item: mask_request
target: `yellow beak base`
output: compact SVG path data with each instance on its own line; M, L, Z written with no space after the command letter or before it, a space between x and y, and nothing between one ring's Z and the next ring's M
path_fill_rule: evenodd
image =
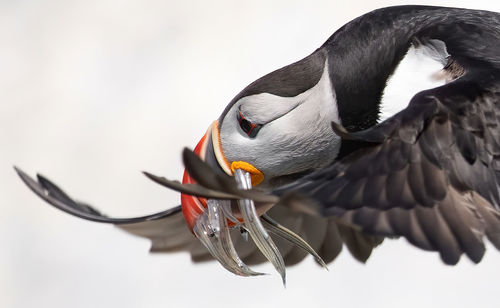
M258 169L249 163L242 161L235 161L231 163L231 170L233 174L236 169L240 169L249 172L251 177L252 185L252 186L256 186L264 180L264 176L262 172Z

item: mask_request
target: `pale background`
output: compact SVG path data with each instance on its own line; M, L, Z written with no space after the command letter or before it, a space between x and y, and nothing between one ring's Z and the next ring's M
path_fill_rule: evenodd
M131 216L152 213L178 204L179 196L155 184L140 174L141 169L180 180L182 169L180 156L181 148L194 145L232 97L251 81L275 69L300 59L318 47L338 28L348 21L372 9L406 1L115 1L111 0L67 1L1 1L0 8L0 307L283 307L499 307L500 255L490 244L482 262L476 266L464 257L455 268L443 265L436 254L416 250L404 240L387 241L376 250L365 266L356 262L345 250L326 272L309 260L288 269L288 286L284 290L278 276L268 264L256 268L273 274L257 278L241 278L228 273L215 263L194 265L187 254L148 255L148 241L127 234L111 226L81 220L54 209L33 195L15 175L12 166L17 165L32 175L38 171L48 176L76 197L114 216ZM500 4L489 1L435 1L430 4L500 10Z

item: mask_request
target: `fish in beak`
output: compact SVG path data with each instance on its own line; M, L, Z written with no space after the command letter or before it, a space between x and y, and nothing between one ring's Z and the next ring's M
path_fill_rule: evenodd
M239 228L243 234L249 234L256 245L266 258L270 261L281 276L285 285L285 264L281 254L268 232L268 230L286 239L302 248L313 255L319 263L326 267L326 265L319 256L305 241L296 234L277 223L269 217L264 214L272 205L267 204L256 206L252 199L240 199L234 202L229 200L205 198L181 193L181 205L183 214L190 230L199 239L212 255L216 259L228 270L238 275L245 276L263 275L252 270L239 258L232 241L230 233L230 228ZM218 121L214 121L196 146L193 152L217 173L233 176L239 190L248 190L256 186L264 180L264 174L250 163L243 161L235 161L229 162L222 151ZM182 184L196 184L195 180L186 169L183 176Z

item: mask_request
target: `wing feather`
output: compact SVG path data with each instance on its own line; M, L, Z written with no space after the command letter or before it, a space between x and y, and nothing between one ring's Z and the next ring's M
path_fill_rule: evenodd
M276 195L285 196L290 192L302 195L321 207L323 215L339 217L368 234L393 237L402 235L411 243L423 249L438 252L445 263L456 264L464 252L473 262L480 262L486 249L482 238L487 237L498 249L500 242L499 182L500 178L500 146L498 140L500 136L500 87L496 73L490 71L490 78L481 78L477 75L470 74L442 87L422 92L414 97L406 109L376 126L360 132L350 133L337 124L332 127L352 144L359 141L359 148L327 167L275 191ZM341 233L344 240L348 237L354 254L364 258L367 254L354 243L358 243L353 234L342 229Z

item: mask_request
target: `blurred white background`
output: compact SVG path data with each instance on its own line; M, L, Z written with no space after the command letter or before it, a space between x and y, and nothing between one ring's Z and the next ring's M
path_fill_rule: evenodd
M179 196L149 181L139 171L146 170L172 178L181 179L180 151L185 146L193 147L211 122L243 87L264 74L302 58L318 47L340 26L363 13L382 6L409 3L405 1L200 1L128 1L106 0L70 1L13 1L3 0L0 6L0 307L283 307L498 307L498 283L500 275L500 254L490 244L482 262L476 266L464 257L456 267L444 266L436 254L416 250L404 240L388 240L375 251L365 266L357 262L345 250L326 272L309 260L288 269L288 286L284 290L278 276L268 264L256 268L273 274L264 277L243 278L232 275L215 263L194 265L187 254L148 255L149 241L129 235L111 226L84 221L60 212L41 201L22 184L11 167L15 164L34 176L37 171L48 176L74 196L113 216L124 217L151 213L179 204ZM500 12L500 4L489 1L434 1L427 4L487 9Z

